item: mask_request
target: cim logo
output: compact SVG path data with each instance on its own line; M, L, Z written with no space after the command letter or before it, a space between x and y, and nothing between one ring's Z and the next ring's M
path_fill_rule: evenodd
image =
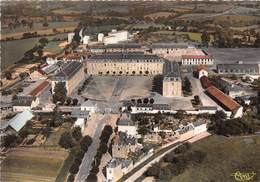
M253 179L256 174L255 172L243 172L237 171L234 173L230 175L232 176L236 179L234 180L241 182L253 180Z

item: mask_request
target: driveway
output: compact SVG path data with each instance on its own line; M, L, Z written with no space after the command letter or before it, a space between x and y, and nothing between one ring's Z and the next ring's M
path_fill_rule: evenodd
M99 146L100 141L99 138L103 129L104 125L105 126L108 115L100 116L101 115L96 115L96 116L88 121L91 122L87 124L88 130L86 128L85 133L85 134L89 134L92 138L92 143L88 149L87 153L85 153L85 154L78 172L76 176L74 181L77 182L85 182L85 180L89 174L89 170L90 171L92 167L91 165L95 155Z

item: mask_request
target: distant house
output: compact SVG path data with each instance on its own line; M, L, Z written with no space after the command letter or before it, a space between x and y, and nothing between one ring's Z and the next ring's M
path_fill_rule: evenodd
M33 114L29 111L23 111L23 112L18 114L11 119L8 123L8 128L10 128L16 132L18 132L25 126L27 122L31 120L33 118Z
M161 136L157 133L152 133L150 134L146 134L144 137L144 141L142 142L147 143L156 143L154 144L159 143L163 140L162 139Z
M196 72L196 75L198 79L202 78L204 76L208 77L208 73L207 68L205 65L198 65L195 72Z
M119 133L120 132L124 132L128 134L129 135L136 136L138 134L137 130L137 126L133 121L128 118L121 118L117 123Z
M30 96L17 96L17 97L13 102L13 111L16 112L29 111L33 108L38 106L39 104L39 99L38 97Z
M206 93L222 107L226 110L232 112L234 118L241 117L242 117L243 113L243 107L234 100L229 96L225 94L214 86L211 86L206 89Z
M178 97L182 96L182 83L180 71L179 64L176 62L167 62L164 64L168 65L166 64L170 65L166 67L170 67L167 74L164 76L163 83L163 96L168 97Z
M79 85L79 84L85 77L84 69L83 64L77 61L68 61L70 62L66 62L62 67L52 78L52 90L54 94L54 89L56 84L60 82L65 83L66 91L67 89L67 94L70 95L75 88L75 87Z
M47 89L50 84L47 80L45 80L42 82L38 85L36 85L38 86L34 88L28 95L35 97L39 95L46 89Z
M220 74L224 74L241 75L260 75L260 64L245 64L241 62L233 64L218 64L217 67L217 72Z
M98 107L97 108L97 103L94 101L88 100L86 101L80 106L81 110L88 111L94 113L96 112Z
M115 182L117 181L127 173L133 168L133 161L124 159L119 159L113 158L108 164L106 168L106 182Z
M137 143L137 138L133 137L135 136L127 135L129 134L123 132L119 132L114 138L114 143L112 147L112 155L114 158L118 158L127 159L130 152L136 152L137 150L142 148L142 146L141 145Z
M74 126L79 126L81 128L81 132L83 133L87 123L87 119L88 120L90 116L90 112L86 110L85 110L76 109L71 112L71 117L73 118L77 118L76 123L75 121Z

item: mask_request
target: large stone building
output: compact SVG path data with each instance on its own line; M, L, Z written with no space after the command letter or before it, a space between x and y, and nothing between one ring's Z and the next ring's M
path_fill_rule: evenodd
M108 52L144 52L144 50L141 46L140 44L136 43L127 43L123 44L108 44L105 48L107 53Z
M103 38L103 42L105 45L110 44L116 44L120 42L127 41L129 38L129 32L125 30L120 31L114 30L113 30L107 34L109 35L104 37Z
M235 64L218 64L217 66L217 70L219 74L228 74L243 75L247 74L252 75L259 75L260 73L260 64L251 64L237 63Z
M55 86L58 82L62 82L65 83L65 86L67 90L67 94L70 95L75 87L85 78L85 76L83 64L77 61L72 61L70 62L66 62L61 68L52 78L52 90L54 94L54 90Z
M181 61L183 55L204 55L203 51L187 44L181 43L155 43L151 45L151 53L172 61Z
M168 65L166 67L166 69L168 69L167 73L164 77L163 82L163 96L168 97L175 97L182 96L182 83L181 78L180 71L178 63L174 62L167 62L164 64Z
M136 136L128 135L127 133L123 132L118 132L118 133L114 138L114 143L112 146L112 155L114 158L118 158L127 159L130 152L135 152L143 147L139 144L137 142L137 138L134 137Z
M163 74L164 60L155 55L147 55L140 53L111 53L109 54L95 55L90 58L86 61L86 65L87 71L89 75L152 75Z

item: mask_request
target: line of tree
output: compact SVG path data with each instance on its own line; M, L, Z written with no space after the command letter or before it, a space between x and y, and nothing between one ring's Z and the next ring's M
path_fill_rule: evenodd
M99 139L100 139L100 144L96 154L92 163L92 168L90 172L90 173L86 179L86 182L93 182L97 181L97 176L96 176L99 171L99 167L101 160L102 156L108 151L108 142L110 138L111 134L112 136L113 131L112 127L110 125L106 125L103 130Z
M87 135L83 137L81 132L81 128L79 127L74 127L71 131L67 131L62 134L59 141L59 145L64 148L70 150L70 151L73 156L73 162L70 167L69 171L70 173L67 179L68 182L73 182L76 174L78 173L79 169L85 154L88 150L89 147L92 143L92 139L91 137Z
M176 176L181 174L185 172L185 170L191 166L197 165L201 163L202 163L206 156L207 155L203 152L197 150L193 150L189 149L191 148L189 144L185 143L177 148L173 151L168 154L167 154L157 163L148 168L144 175L147 176L153 176L156 180L161 181L170 181L174 175L175 176Z

